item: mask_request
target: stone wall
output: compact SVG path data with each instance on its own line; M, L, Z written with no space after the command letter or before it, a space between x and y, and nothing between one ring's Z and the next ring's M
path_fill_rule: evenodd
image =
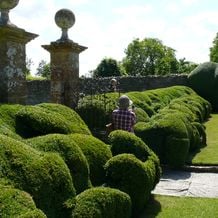
M136 91L140 91L158 88L162 88L177 85L183 85L188 86L188 84L187 75L178 75L174 74L176 75L162 76L151 76L129 77L118 77L116 78L118 82L117 89L121 92ZM85 94L89 94L97 92L101 92L104 90L110 90L110 82L112 78L113 77L109 78L101 78L97 79L87 78L80 79L80 88L81 86L80 92L82 92Z
M155 76L133 77L117 77L118 84L117 89L121 92L136 91L140 91L158 88L162 88L177 85L183 85L188 86L187 75L171 75L169 76ZM46 80L40 81L27 81L27 88L28 91L27 96L27 103L32 105L37 104L43 102L50 102L50 81ZM89 94L101 93L103 92L110 91L110 84L112 78L101 78L97 79L89 78L80 78L80 88L79 93Z
M31 105L40 104L38 103L46 102L50 102L50 80L36 80L32 81L27 81L27 95L26 104Z

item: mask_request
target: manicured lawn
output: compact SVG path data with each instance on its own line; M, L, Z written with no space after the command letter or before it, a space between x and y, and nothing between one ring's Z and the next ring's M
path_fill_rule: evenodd
M145 209L145 211L137 218L152 218L156 217L161 218L213 218L218 217L218 199L210 198L204 198L182 197L165 196L157 195L153 195L152 198Z
M207 140L207 146L203 148L197 153L192 157L191 164L198 165L218 165L218 114L212 114L210 119L205 123L206 128Z

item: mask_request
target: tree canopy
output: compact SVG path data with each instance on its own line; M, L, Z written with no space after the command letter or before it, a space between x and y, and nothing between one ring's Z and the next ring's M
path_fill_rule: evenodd
M216 37L214 39L212 43L212 47L210 47L210 61L213 62L218 62L218 33L216 33Z
M50 63L45 62L47 61L41 60L36 70L36 72L37 70L36 75L49 79L50 79L51 74Z
M124 69L125 69L127 74L132 75L155 75L157 74L162 75L174 73L177 73L178 67L178 62L175 56L175 50L169 47L164 45L159 39L151 38L145 38L141 41L137 38L130 43L125 51L126 56L122 61Z
M93 72L93 76L96 77L106 77L117 76L121 76L122 74L121 70L118 63L115 59L109 58L104 58Z

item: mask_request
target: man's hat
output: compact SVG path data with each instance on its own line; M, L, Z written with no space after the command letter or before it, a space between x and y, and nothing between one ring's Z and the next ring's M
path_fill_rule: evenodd
M132 101L130 100L128 96L124 95L123 95L119 98L118 105L120 109L127 109L131 104L132 106Z

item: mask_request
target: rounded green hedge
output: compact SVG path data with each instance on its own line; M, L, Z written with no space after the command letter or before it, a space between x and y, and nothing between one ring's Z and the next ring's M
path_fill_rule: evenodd
M212 104L213 108L213 110L217 111L218 109L218 94L217 96L218 90L218 63L210 62L206 62L199 65L188 75L188 80L190 87L194 90L201 96L206 99Z
M133 214L136 215L140 213L144 207L150 196L152 190L154 186L153 185L155 181L155 166L154 162L150 159L144 162L141 161L132 154L120 154L113 157L105 164L106 178L106 186L118 189L126 193L131 197L132 203Z
M25 106L22 105L6 104L0 104L0 134L2 134L18 140L20 140L23 138L17 134L16 131L16 127L15 116L17 112L18 111Z
M162 171L160 166L160 162L159 159L155 153L143 142L141 138L137 137L136 135L126 131L121 130L117 130L110 133L109 137L109 141L111 146L111 150L114 157L115 156L119 154L126 153L134 154L137 158L144 162L149 159L153 161L155 165L155 178L154 182L153 187L159 182Z
M38 106L48 110L48 112L50 112L52 111L57 113L61 115L67 120L69 121L71 129L71 132L74 133L88 134L90 135L91 133L84 121L81 118L74 110L64 105L51 103L44 103L36 105Z
M77 194L81 192L90 187L91 184L89 176L89 168L87 160L79 146L67 135L59 134L50 134L48 135L36 137L26 140L26 144L27 142L32 147L38 150L48 152L55 152L59 153L67 165L70 171L73 181L74 186Z
M90 134L89 130L85 124L81 122L77 122L76 120L72 120L70 115L69 114L69 118L67 118L68 113L70 109L64 106L63 111L64 114L66 110L66 116L63 116L63 114L53 109L53 106L58 108L61 106L56 105L52 105L52 109L49 109L48 104L46 107L42 105L40 106L26 106L20 110L16 113L16 132L24 138L28 138L54 133L68 134L76 132L79 133L83 133ZM80 127L83 126L83 128Z
M31 196L26 192L16 189L11 186L7 185L1 185L0 183L0 216L3 218L11 217L34 218L46 218L46 216L41 210L37 209L35 204Z
M176 113L165 113L163 114L159 114L151 120L153 121L149 123L139 123L135 125L135 132L138 137L142 138L143 141L157 154L160 159L162 163L166 163L171 165L174 167L183 166L187 156L190 146L190 142L188 132L186 125L182 119L179 119L182 114ZM168 153L173 149L173 144L169 141L169 136L172 136L179 140L175 140L179 144L174 146L177 147L180 145L179 139L181 139L181 143L183 147L180 152L176 152L175 154L170 153L172 157L172 161ZM182 143L184 141L187 143ZM173 157L177 157L177 159Z
M113 156L124 153L128 153L133 154L139 159L142 161L145 161L149 158L147 157L153 154L153 153L149 147L138 137L133 134L126 131L120 130L114 130L116 131L112 131L109 135L109 144L111 145L111 149Z
M41 209L48 217L67 217L71 213L75 194L75 190L73 186L72 179L68 168L62 158L58 154L50 153L40 152L23 143L17 141L6 136L0 135L0 178L6 178L16 188L26 191L32 196L37 208Z
M73 218L130 218L131 216L131 201L130 197L126 193L119 191L119 190L106 187L98 187L96 188L91 188L76 196L76 203L75 208L73 212Z
M101 185L104 183L105 179L105 175L104 166L107 161L112 157L112 154L109 145L106 144L93 136L89 135L79 134L75 133L68 136L70 137L72 141L76 142L77 144L81 149L87 159L89 165L90 171L90 177L92 185L96 186Z

